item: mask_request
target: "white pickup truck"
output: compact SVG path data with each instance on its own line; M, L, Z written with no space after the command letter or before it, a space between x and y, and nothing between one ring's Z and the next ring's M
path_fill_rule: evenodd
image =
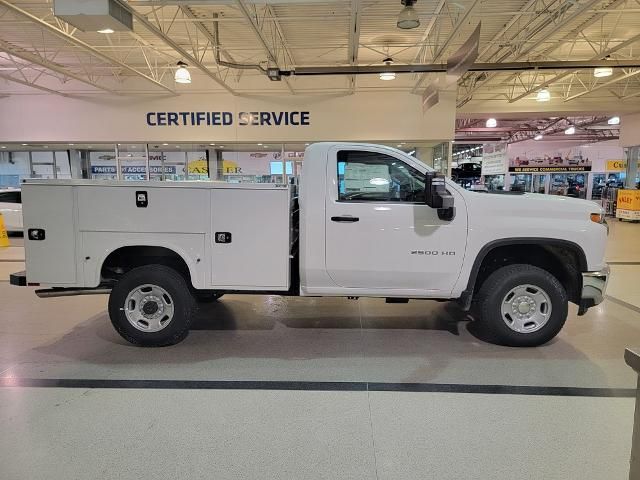
M307 148L299 187L279 184L232 184L213 182L133 182L70 180L25 180L22 186L27 271L11 275L13 285L41 286L39 297L109 293L109 314L114 327L128 342L143 346L172 345L186 338L198 301L212 301L227 293L297 295L302 296L379 297L399 303L414 299L457 300L465 310L471 310L487 339L510 346L537 346L550 340L563 328L570 301L578 305L578 315L602 301L609 273L604 257L607 228L601 208L589 201L537 194L468 192L402 151L378 145L351 143L316 143Z

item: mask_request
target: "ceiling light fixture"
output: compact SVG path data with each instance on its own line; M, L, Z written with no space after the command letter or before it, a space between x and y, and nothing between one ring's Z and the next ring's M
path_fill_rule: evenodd
M164 146L168 146L170 144L166 143L161 144Z
M381 72L379 75L380 80L383 80L387 81L391 80L395 80L396 76L396 72ZM393 59L389 57L388 57L383 60L383 63L387 66L389 66L393 64Z
M174 77L175 83L187 84L191 84L191 77L190 73L186 67L189 66L185 63L180 60L177 64L178 68L175 73Z
M535 134L534 140L538 141L542 139L543 137L543 135L541 134L537 134L536 136Z
M99 33L104 34L110 34L114 33L114 30L110 28L104 28L96 31Z
M610 125L616 125L620 124L620 117L618 116L614 116L610 118L609 118L607 122Z
M215 143L211 143L208 145L212 146L215 146Z
M552 98L548 89L543 89L537 92L536 99L539 102L546 102L548 101Z
M497 120L494 118L489 118L486 122L486 127L489 128L495 128L497 125Z
M611 76L613 73L613 69L610 67L597 67L596 69L595 67L593 73L594 77L599 78Z
M418 16L413 7L416 0L401 0L401 4L405 6L400 12L397 19L397 27L401 29L411 29L416 28L420 26L420 21Z
M569 126L564 132L565 135L574 135L576 130L574 126Z
M4 149L8 148L5 146L1 146L0 148Z

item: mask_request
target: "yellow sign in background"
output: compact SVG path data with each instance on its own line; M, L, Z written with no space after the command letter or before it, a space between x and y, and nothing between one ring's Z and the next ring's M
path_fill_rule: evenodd
M618 190L617 205L617 209L640 211L640 190L623 190Z
M194 160L188 163L188 173L191 174L208 175L208 165L206 159L197 159L199 160Z
M606 165L606 171L622 171L626 170L626 161L624 160L607 160Z
M8 247L11 245L10 244L7 231L5 227L4 221L2 213L0 213L0 247Z

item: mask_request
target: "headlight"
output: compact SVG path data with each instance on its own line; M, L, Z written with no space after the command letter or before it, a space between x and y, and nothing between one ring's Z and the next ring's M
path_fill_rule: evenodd
M604 225L606 229L607 235L609 234L609 225L607 224L605 215L602 213L591 213L590 216L591 221L602 224Z

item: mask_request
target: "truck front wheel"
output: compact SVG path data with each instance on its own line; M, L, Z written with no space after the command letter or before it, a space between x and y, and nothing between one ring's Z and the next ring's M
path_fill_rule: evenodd
M553 339L562 328L566 320L568 309L567 293L562 285L552 274L540 268L525 264L515 264L500 268L494 272L483 282L476 300L476 305L479 316L478 321L483 333L489 340L502 345L526 347L539 346Z
M183 276L173 269L162 265L149 265L133 269L121 277L111 292L109 299L109 314L114 328L127 341L135 345L149 347L167 346L179 343L187 336L192 319L195 313L195 301Z

